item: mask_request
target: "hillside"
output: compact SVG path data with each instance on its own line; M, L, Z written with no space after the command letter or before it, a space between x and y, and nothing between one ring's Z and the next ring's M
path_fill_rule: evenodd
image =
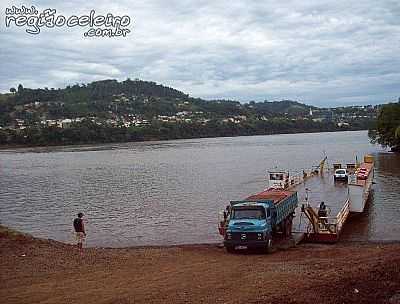
M203 112L209 117L222 117L228 115L244 115L248 116L261 115L270 117L285 113L293 115L304 115L308 113L310 108L316 108L301 103L289 100L243 104L237 101L225 100L207 100L191 98L189 95L174 89L151 82L127 79L126 81L108 80L98 81L87 84L68 86L63 89L34 89L24 88L21 84L16 91L13 87L14 94L4 94L0 100L0 108L2 115L0 124L4 126L12 122L12 118L26 119L30 120L69 118L91 115L102 117L110 117L111 111L117 114L130 114L141 115L148 119L152 119L155 115L172 115L180 111ZM35 111L26 109L31 103L36 103Z
M367 129L376 115L376 110L373 106L329 109L322 109L290 100L241 103L233 100L206 100L192 97L178 90L152 82L128 79L120 82L116 80L105 80L84 84L77 84L61 89L36 89L24 88L21 84L16 88L11 88L9 94L0 94L0 144L44 145L51 144L63 144L143 140L247 135Z

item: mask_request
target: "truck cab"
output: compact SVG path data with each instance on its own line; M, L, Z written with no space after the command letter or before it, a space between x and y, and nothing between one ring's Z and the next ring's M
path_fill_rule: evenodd
M271 209L268 202L243 202L239 203L231 202L231 206L229 220L225 236L224 245L229 252L234 251L236 247L257 248L267 248L272 245Z

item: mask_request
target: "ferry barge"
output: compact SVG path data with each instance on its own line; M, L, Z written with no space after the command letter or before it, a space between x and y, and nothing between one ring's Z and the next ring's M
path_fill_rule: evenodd
M370 193L374 175L374 158L370 155L365 155L362 163L350 163L343 166L340 164L334 164L333 168L329 168L325 171L321 170L311 178L300 183L294 187L298 191L304 202L301 207L301 213L299 213L298 230L305 233L305 240L311 242L333 243L338 241L344 225L350 214L363 212ZM345 169L348 174L348 178L341 181L334 180L334 172L340 169ZM328 206L325 216L321 210L321 204L322 202ZM304 214L308 221L302 224L300 219Z
M359 213L363 212L367 201L369 196L372 185L374 176L374 158L370 155L366 155L363 162L356 169L353 174L350 174L349 177L348 185L350 200L350 212Z
M258 194L265 201L280 191L289 191L295 193L299 201L299 207L295 209L293 224L291 219L289 220L292 231L288 232L286 222L278 227L277 231L284 231L284 235L289 236L294 232L298 241L303 240L311 242L333 243L338 241L344 225L350 213L360 213L364 210L372 185L374 174L374 158L370 155L366 155L362 163L348 164L344 165L334 164L333 168L325 168L326 156L318 166L308 171L304 170L296 174L291 174L287 171L268 171L269 188ZM219 225L219 232L227 242L230 218L231 214L225 212L225 216ZM341 168L346 169L349 175L345 180L338 182L334 179L334 171ZM255 195L239 203L246 204L263 203L254 199ZM231 202L230 209L238 202ZM322 206L326 209L321 210Z

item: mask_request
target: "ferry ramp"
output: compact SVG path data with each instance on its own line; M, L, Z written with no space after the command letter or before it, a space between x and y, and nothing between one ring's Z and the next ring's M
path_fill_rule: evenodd
M328 217L334 217L339 214L348 198L348 188L346 182L334 182L333 171L325 171L324 173L308 177L301 183L290 189L298 192L299 205L296 212L293 224L293 231L298 232L306 232L309 221L301 211L301 206L308 201L309 205L316 210L318 210L320 203L324 202L327 207L328 213Z

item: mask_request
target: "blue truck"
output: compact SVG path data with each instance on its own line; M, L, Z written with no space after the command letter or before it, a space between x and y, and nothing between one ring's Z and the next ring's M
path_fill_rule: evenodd
M272 249L275 238L280 237L286 237L290 236L292 228L292 222L296 208L298 204L297 192L274 189L269 189L239 201L231 201L224 214L224 220L220 222L219 230L224 238L224 246L228 252L233 252L239 248L260 248L265 249L269 253Z

